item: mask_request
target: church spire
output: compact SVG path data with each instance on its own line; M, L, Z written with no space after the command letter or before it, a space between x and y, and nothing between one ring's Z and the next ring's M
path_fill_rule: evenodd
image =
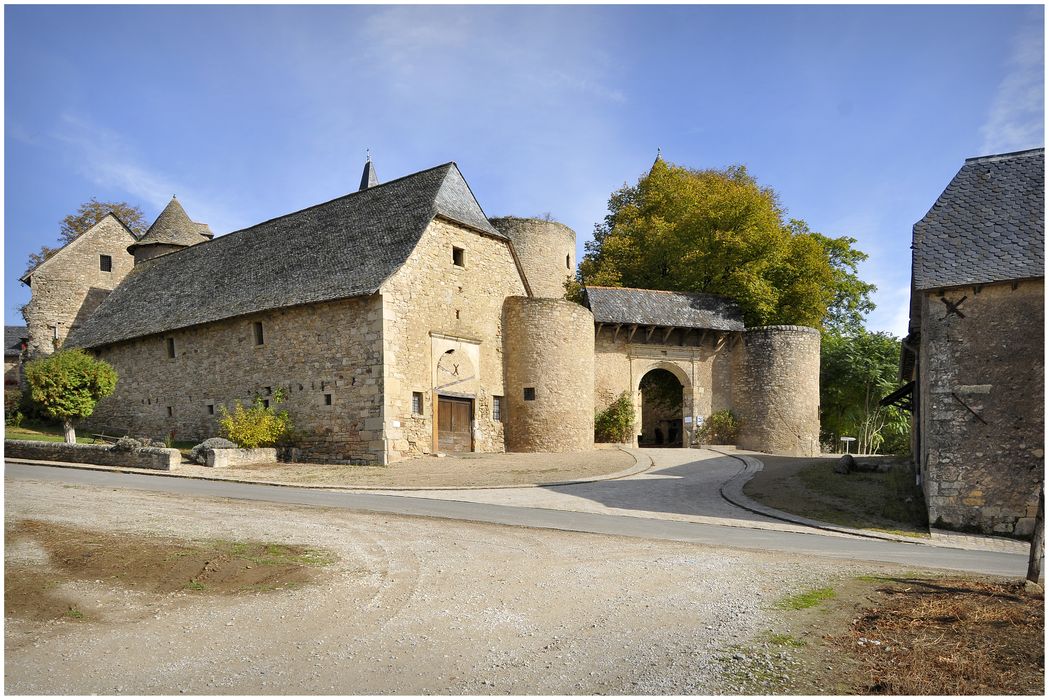
M367 160L363 171L359 189L361 191L368 189L379 184L370 156L370 150L367 155Z

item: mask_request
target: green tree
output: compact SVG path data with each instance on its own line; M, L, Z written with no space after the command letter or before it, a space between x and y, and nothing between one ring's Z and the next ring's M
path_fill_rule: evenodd
M81 204L75 212L63 218L60 224L59 237L59 245L55 247L44 245L39 252L30 254L26 271L32 271L39 265L92 227L109 213L116 215L136 236L140 236L146 231L148 224L141 209L126 202L101 202L92 197L89 201Z
M617 442L621 443L631 441L636 416L633 403L628 392L623 392L605 409L597 413L595 417L595 442Z
M240 401L235 401L232 413L227 410L225 406L221 406L219 422L224 437L244 448L271 447L288 437L293 429L289 413L284 410L278 411L273 407L283 402L286 393L278 387L271 400L271 405L267 406L262 396L256 396L250 406L243 406Z
M824 442L835 445L842 436L857 437L856 452L871 453L883 449L895 453L907 452L909 445L909 415L897 407L880 407L879 400L899 386L898 376L900 341L889 333L860 331L846 335L824 334L821 346L820 392L821 396L821 436Z
M760 186L742 165L719 170L695 170L672 165L658 158L651 170L632 186L625 186L610 196L608 216L595 228L594 239L588 242L575 284L566 285L566 298L580 298L580 285L619 286L720 294L739 302L747 325L796 324L818 327L854 324L871 307L869 294L874 288L856 278L856 265L867 256L851 246L856 240L844 237L833 239L811 231L803 220L787 219L774 190Z
M49 356L29 362L25 367L25 376L29 386L31 399L46 416L63 422L66 443L75 443L76 439L73 421L89 417L93 412L97 402L113 393L118 379L115 370L107 363L97 359L80 349L70 349L56 352Z

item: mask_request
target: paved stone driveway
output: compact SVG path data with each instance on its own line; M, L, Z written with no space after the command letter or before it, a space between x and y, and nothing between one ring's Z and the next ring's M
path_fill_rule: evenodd
M814 532L811 528L791 524L749 512L726 501L720 496L720 486L742 470L745 466L740 460L707 450L697 449L637 449L629 451L641 460L654 462L652 468L645 472L617 480L549 487L412 491L412 496L482 503L612 514L799 532Z

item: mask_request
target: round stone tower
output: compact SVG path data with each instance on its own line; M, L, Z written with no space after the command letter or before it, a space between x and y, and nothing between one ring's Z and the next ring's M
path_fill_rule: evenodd
M798 456L815 456L819 454L819 400L820 334L815 328L784 325L749 328L743 333L743 344L734 355L734 411L742 424L737 442L739 448L778 454Z
M594 317L586 307L567 301L547 298L507 297L503 309L503 329L505 368L504 380L507 397L506 449L512 452L567 452L593 449L594 439Z
M572 229L560 223L546 220L512 217L490 219L492 225L511 240L534 297L563 299L565 293L564 282L575 273L576 257L576 234Z

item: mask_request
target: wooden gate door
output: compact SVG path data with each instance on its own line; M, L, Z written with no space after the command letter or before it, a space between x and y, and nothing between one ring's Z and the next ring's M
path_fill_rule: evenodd
M438 399L438 449L443 452L472 452L472 399L460 399L441 396Z

